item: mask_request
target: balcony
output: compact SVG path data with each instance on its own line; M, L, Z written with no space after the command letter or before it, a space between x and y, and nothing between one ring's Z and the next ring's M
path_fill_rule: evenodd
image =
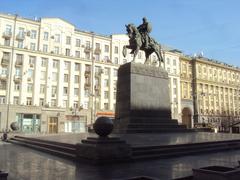
M34 80L30 77L28 78L27 79L28 82L32 82Z
M91 51L91 47L87 46L86 46L84 50L84 52L90 53L89 52Z
M32 68L35 66L33 65L35 64L31 63L28 65Z
M6 31L5 33L4 31L2 37L6 39L10 39L12 36L12 32L10 32Z
M23 63L22 60L16 60L15 65L16 67L21 66L22 66Z
M6 81L7 79L7 74L0 74L0 80Z
M1 65L5 65L8 66L10 61L10 57L8 56L3 56L1 63Z
M17 40L22 41L25 39L25 35L21 33L22 34L19 33L16 37Z
M101 54L101 49L100 48L96 48L94 52L94 54Z
M94 88L97 92L98 91L100 90L100 85L95 85Z
M89 83L85 83L84 86L85 89L89 89L91 86L91 84Z
M89 77L91 75L91 71L85 71L85 77Z
M19 83L20 81L21 83L21 76L17 75L14 76L14 81Z

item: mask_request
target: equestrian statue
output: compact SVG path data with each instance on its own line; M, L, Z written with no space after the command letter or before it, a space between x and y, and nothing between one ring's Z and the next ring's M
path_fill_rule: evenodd
M124 46L123 49L123 56L126 57L127 53L127 49L131 49L132 50L129 54L133 54L133 61L131 62L135 62L135 59L139 51L139 50L143 50L145 53L146 60L145 60L144 64L149 64L150 59L149 58L152 53L155 52L159 61L159 67L162 61L164 61L162 55L161 45L157 43L154 39L149 36L149 32L150 33L152 29L151 25L147 20L144 16L143 21L143 23L137 27L133 24L124 25L126 26L127 34L129 38L129 45Z

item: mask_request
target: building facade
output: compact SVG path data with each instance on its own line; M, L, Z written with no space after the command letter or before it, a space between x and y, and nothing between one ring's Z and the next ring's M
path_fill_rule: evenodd
M30 133L80 132L86 130L86 125L91 125L98 115L105 115L114 116L116 92L117 72L119 66L132 60L132 55L128 54L124 59L122 52L123 46L128 44L128 37L125 35L118 35L104 36L89 32L79 30L73 25L59 18L45 18L32 20L13 15L0 14L0 57L1 61L0 68L0 130L8 128L12 122L19 122L21 132ZM167 62L164 66L169 72L170 80L171 96L173 113L173 117L177 119L181 112L180 91L178 87L180 83L179 60L179 54L168 51L165 51L164 55ZM139 52L137 59L138 62L143 62L145 58L144 52ZM156 60L156 56L152 54L151 59L154 64Z
M240 69L236 67L227 64L201 57L191 57L183 56L180 58L181 64L181 78L182 100L182 113L184 116L184 109L189 108L192 117L191 125L199 126L200 125L207 125L220 131L224 131L240 121L239 116L240 110L239 105L240 92L239 85ZM186 104L187 100L192 106L192 108Z

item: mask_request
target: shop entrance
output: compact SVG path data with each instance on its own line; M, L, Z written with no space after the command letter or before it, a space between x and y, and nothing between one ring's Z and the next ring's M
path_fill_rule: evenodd
M192 127L191 116L192 118L191 110L190 109L185 107L182 111L182 123L188 127L186 128L191 128Z
M53 133L58 133L58 117L49 117L48 122L48 133L52 134Z

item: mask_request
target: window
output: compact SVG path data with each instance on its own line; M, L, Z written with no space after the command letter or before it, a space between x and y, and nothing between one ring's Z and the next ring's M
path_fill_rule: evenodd
M20 38L24 38L24 28L20 27L19 28L18 34Z
M55 41L55 42L59 43L60 41L60 34L55 34L55 39L54 37Z
M29 56L29 65L34 65L36 61L36 57L34 56ZM19 58L20 60L20 57Z
M23 63L23 56L24 58L23 54L16 54L16 63L21 64Z
M32 105L32 98L27 98L26 105Z
M114 51L115 54L118 54L118 48L119 47L115 46Z
M53 81L57 81L58 77L58 73L57 72L53 72L52 75L52 79Z
M7 34L11 34L12 32L12 26L10 25L6 25L5 30L5 31Z
M118 71L117 69L113 69L113 73L114 77L117 77Z
M19 97L14 96L14 97L13 101L14 105L18 105L19 103Z
M36 44L34 43L30 43L30 50L35 51L36 49Z
M59 61L57 60L53 60L53 68L58 68L58 65Z
M10 46L10 39L5 39L4 42L5 47L6 46Z
M21 77L21 68L15 68L15 76L19 77L20 75Z
M104 109L107 110L109 109L109 104L108 103L104 103Z
M75 51L75 56L76 58L80 58L80 51Z
M106 44L104 50L107 54L109 51L109 46L107 45Z
M2 80L0 80L0 90L6 90L6 81Z
M176 59L173 59L173 66L176 66Z
M107 77L110 73L110 69L108 68L104 68L104 75L107 75Z
M100 61L100 56L101 55L97 54L95 56L95 61Z
M89 52L85 52L85 57L88 61L90 58L90 53Z
M68 74L64 74L64 82L68 82L68 76L69 78Z
M109 85L109 80L108 79L104 79L104 87L108 87Z
M80 64L79 63L75 63L75 71L79 71L80 69Z
M59 47L55 46L54 49L54 54L59 54Z
M41 80L45 80L46 78L46 72L45 71L41 71L40 78Z
M44 106L44 99L42 98L39 99L39 104L40 106Z
M57 103L56 105L56 99L51 99L51 107L56 107Z
M104 91L104 98L107 99L109 98L109 92L108 91Z
M41 66L44 67L48 66L47 65L47 60L49 59L45 58L42 58L41 62Z
M30 38L32 39L36 39L37 33L37 31L35 30L31 30Z
M33 88L33 84L27 84L27 91L28 93L32 93Z
M72 37L68 36L66 38L66 44L69 45L71 44L71 38Z
M6 103L5 98L6 100L5 96L0 96L0 104L5 104Z
M44 32L44 36L43 39L47 41L49 37L49 33L48 32Z
M64 68L65 70L69 70L70 64L70 62L64 61Z
M43 94L45 93L45 85L41 84L40 87L40 93Z
M75 75L74 78L74 83L77 83L78 85L79 81L79 75Z
M170 65L170 60L171 59L167 58L167 65Z
M90 94L88 89L87 88L84 92L84 97L88 98L89 97L89 93Z
M28 79L29 78L33 78L33 69L28 69L27 74Z
M65 53L66 56L70 56L70 49L66 48Z
M63 100L63 107L65 107L65 109L68 105L68 101L67 100Z
M90 41L86 41L86 48L90 48Z
M48 45L44 44L43 47L43 52L48 52Z
M14 85L14 89L15 91L19 91L20 89L20 83L15 83ZM1 80L0 82L1 83ZM0 84L0 85L1 85L2 84Z
M88 101L84 101L83 107L84 109L88 109L88 103L89 105Z
M76 47L80 47L81 43L81 40L80 39L76 39Z
M74 88L74 95L77 96L79 95L79 88Z
M114 59L114 64L118 64L118 58L116 56Z
M68 87L63 87L63 94L66 95L68 94Z
M57 86L52 86L52 97L56 97L57 91Z
M18 41L18 48L23 48L23 41Z

